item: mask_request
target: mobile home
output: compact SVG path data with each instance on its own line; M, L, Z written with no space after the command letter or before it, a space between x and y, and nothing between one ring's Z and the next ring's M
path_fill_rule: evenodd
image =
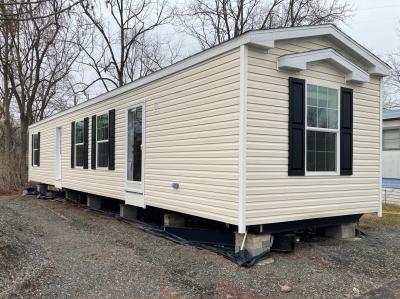
M214 220L236 226L240 235L250 228L265 232L274 224L299 224L308 221L319 223L334 220L336 224L358 218L363 213L380 212L381 79L389 73L389 67L377 57L333 25L320 25L249 32L126 85L36 123L30 126L30 156L29 179L61 188L124 201L128 205L145 208L154 207Z
M391 111L384 111L383 116L383 136L382 159L383 192L383 200L388 203L400 204L400 110L395 110Z

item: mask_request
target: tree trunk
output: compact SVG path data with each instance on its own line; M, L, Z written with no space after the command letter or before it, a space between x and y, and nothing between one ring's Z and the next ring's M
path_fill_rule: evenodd
M24 184L28 181L28 150L29 142L28 135L29 117L27 116L21 115L20 118L21 125L20 130L21 141L20 151L20 155L21 167L20 165L21 172L20 177L21 175L21 183Z
M3 135L4 139L3 158L2 165L3 170L2 177L3 184L2 188L7 191L10 190L15 189L15 186L13 178L15 175L15 169L12 164L12 151L13 147L12 132L12 126L9 111L5 111L4 118L4 128Z

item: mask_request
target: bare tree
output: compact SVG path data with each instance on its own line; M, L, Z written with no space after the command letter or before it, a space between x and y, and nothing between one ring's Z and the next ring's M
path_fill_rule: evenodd
M74 28L71 16L72 12L63 14L64 10L62 0L27 2L17 5L0 5L2 16L17 15L24 16L24 21L3 18L3 22L7 25L3 31L3 40L8 42L3 45L4 53L1 57L1 65L4 91L10 91L10 98L18 108L20 141L19 152L19 157L24 162L20 171L22 181L26 181L27 175L28 129L29 124L45 117L49 106L53 108L59 98L59 87L68 76L79 54L80 49L76 45L76 40L80 38L80 31ZM6 9L12 12L3 13ZM43 18L45 15L50 17Z
M151 39L151 35L156 29L170 21L173 15L173 9L169 7L166 0L108 0L97 2L94 4L86 0L81 6L89 22L88 25L94 29L92 39L92 47L82 48L86 55L85 59L81 62L91 69L96 76L93 80L83 86L82 92L87 92L88 89L97 84L101 84L104 90L107 91L122 86L136 78L159 67L155 61L139 61L138 56L142 54L147 59L150 55L151 47L148 47L147 41ZM137 68L143 68L139 72Z
M262 0L192 0L186 8L182 9L179 20L180 25L183 25L185 32L197 39L203 49L214 46L224 41L229 40L242 34L250 30L275 28L280 27L289 27L305 25L312 25L330 23L336 23L344 21L351 14L351 8L350 3L336 0L272 0L268 1Z
M384 79L383 110L389 110L400 109L400 53L393 53L395 54L388 55L386 59L392 69L390 76Z
M11 33L13 26L13 22L6 20L0 20L0 41L1 39L0 48L0 74L1 78L0 93L0 111L1 131L1 135L3 142L1 150L2 156L2 168L4 172L9 172L12 168L10 163L12 154L12 146L13 142L12 137L12 120L11 107L12 95L9 83L9 76L11 71L10 64L10 55ZM11 186L12 183L9 176L5 176L3 172L0 180L3 186ZM9 11L6 6L2 5L5 0L0 0L0 13L5 14Z

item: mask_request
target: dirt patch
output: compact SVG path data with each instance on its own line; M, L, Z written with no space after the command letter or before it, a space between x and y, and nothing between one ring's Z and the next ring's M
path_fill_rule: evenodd
M400 206L391 204L385 204L383 207L383 217L381 218L376 215L372 213L363 215L361 219L360 224L361 228L367 228L371 229L393 227L400 227Z
M182 246L146 233L133 225L62 202L37 200L33 195L10 200L0 200L0 297L39 298L248 298L352 298L363 294L369 298L376 298L380 294L398 294L398 278L400 274L399 238L400 228L397 224L398 219L386 214L380 219L368 214L362 218L361 223L367 235L365 239L346 241L328 239L310 243L299 243L295 252L289 254L273 253L274 263L247 269L242 268L213 253L188 246ZM283 286L289 286L290 290L287 294L281 290Z

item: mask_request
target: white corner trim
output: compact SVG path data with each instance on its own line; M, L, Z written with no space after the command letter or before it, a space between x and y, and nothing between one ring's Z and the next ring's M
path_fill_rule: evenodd
M238 226L238 233L246 233L246 201L247 167L247 87L248 65L248 46L243 44L240 48L240 108L239 143L239 206L238 213L239 211Z
M335 43L344 47L350 53L367 67L369 74L381 76L387 76L390 71L390 67L376 56L363 47L333 25L317 25L313 26L307 26L254 31L250 31L236 38L201 52L162 69L109 92L105 93L71 108L58 113L29 126L31 128L67 114L90 106L103 101L111 99L117 96L149 84L155 81L162 79L209 60L218 56L239 48L243 45L249 45L267 50L275 47L275 43L280 40L295 39L317 36L326 36Z
M369 82L370 78L369 74L365 71L360 68L352 62L345 57L340 54L332 48L325 48L327 49L315 50L306 52L284 55L278 58L277 64L279 69L286 69L293 70L297 71L306 70L308 63L318 61L328 61L333 64L340 69L345 73L345 78L346 82L361 83Z
M380 161L379 166L379 202L378 213L378 217L382 217L383 215L383 210L382 203L383 205L382 190L382 181L383 177L382 168L382 161L383 163L382 155L383 139L382 141L383 135L383 116L382 118L383 112L383 78L381 78L380 83L380 99L379 103L380 115L379 122L380 120L380 125L379 130L380 128L379 153L380 153L379 158Z

